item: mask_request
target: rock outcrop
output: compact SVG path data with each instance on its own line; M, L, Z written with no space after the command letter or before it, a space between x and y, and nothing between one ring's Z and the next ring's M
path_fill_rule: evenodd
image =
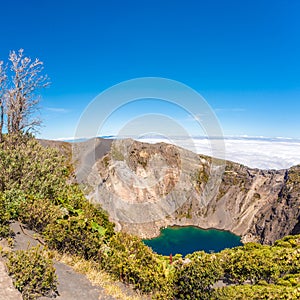
M296 234L300 232L300 166L296 166L288 170L266 170L252 169L236 163L218 160L207 156L199 155L187 150L171 145L163 143L153 144L142 143L128 139L111 141L111 140L94 139L86 143L76 144L73 148L77 169L77 179L84 185L89 198L107 210L119 229L138 235L143 238L150 238L158 235L160 228L172 225L186 226L191 225L203 228L213 228L227 230L241 236L244 242L253 241L269 244L282 237L289 234Z

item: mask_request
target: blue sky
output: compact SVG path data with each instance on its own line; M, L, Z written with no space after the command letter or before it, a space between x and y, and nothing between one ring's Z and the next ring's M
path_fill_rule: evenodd
M93 1L89 0L79 1L26 1L17 0L1 2L0 35L0 58L5 60L10 50L24 48L27 55L44 60L46 73L50 76L52 84L47 90L42 91L42 116L46 122L40 136L47 138L69 137L73 135L80 115L92 99L104 90L124 80L148 76L168 78L184 83L199 92L207 101L214 110L226 135L277 136L300 138L300 17L300 0L250 1L229 0L193 1L146 0L126 1ZM122 119L118 113L113 120L116 124L126 122L126 109ZM144 108L130 106L127 111L134 111L137 116L143 112ZM159 100L151 107L155 112L159 111ZM181 115L170 107L171 112L180 119Z

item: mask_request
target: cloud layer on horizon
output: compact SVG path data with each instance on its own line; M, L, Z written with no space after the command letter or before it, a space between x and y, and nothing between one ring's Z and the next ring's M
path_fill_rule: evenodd
M255 138L243 137L229 137L224 139L225 148L225 158L230 161L237 162L252 168L269 169L285 169L295 165L300 164L300 140L279 138L265 138L259 137ZM191 140L180 138L165 139L161 137L154 137L148 138L144 137L138 140L151 143L164 142L171 143L196 152L200 154L223 158L224 156L217 153L219 151L213 151L210 140L203 138L194 138Z

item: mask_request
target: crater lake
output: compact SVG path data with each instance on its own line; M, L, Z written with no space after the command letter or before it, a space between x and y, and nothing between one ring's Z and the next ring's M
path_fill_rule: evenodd
M183 227L176 226L172 227L169 227L162 229L160 235L155 238L142 240L145 244L153 249L157 253L163 255L170 255L181 254L184 256L190 253L203 250L208 253L213 252L218 252L226 248L231 248L243 245L239 236L235 235L231 232L213 229L203 229L191 226Z

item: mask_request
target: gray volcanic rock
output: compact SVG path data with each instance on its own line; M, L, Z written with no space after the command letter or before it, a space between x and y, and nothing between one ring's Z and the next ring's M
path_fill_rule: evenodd
M293 234L299 234L300 230L300 167L299 165L289 169L289 170L284 171L284 181L281 189L277 196L272 201L265 204L256 215L253 222L250 227L249 234L258 237L258 241L266 244L270 244L286 235Z
M191 225L203 228L213 228L227 230L241 236L244 242L254 241L269 244L288 234L295 234L300 232L299 220L300 216L300 165L287 170L266 170L252 169L236 163L216 159L194 153L176 146L163 143L153 144L142 143L128 139L111 141L100 139L93 139L76 147L77 177L84 186L88 196L91 201L98 203L109 212L111 218L116 224L118 229L138 235L143 238L150 238L158 235L161 227L176 225L182 226Z

